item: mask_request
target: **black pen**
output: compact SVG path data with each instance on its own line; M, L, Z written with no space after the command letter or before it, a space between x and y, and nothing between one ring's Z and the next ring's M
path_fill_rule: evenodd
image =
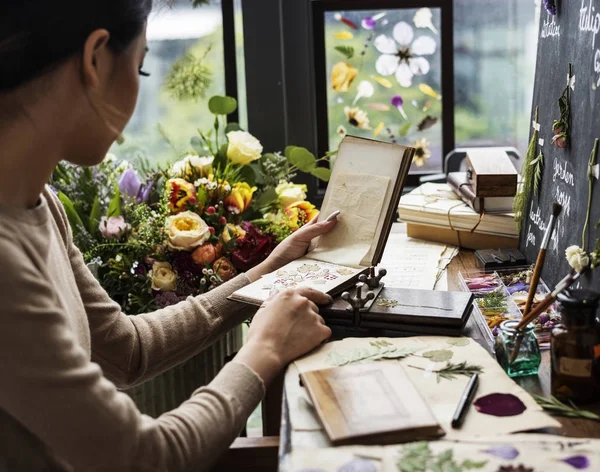
M476 372L471 378L461 398L454 415L453 419L451 423L452 428L459 428L462 424L473 398L478 385L478 375Z

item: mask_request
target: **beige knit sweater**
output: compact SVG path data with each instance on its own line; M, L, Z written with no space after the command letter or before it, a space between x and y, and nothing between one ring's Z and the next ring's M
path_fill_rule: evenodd
M247 418L264 394L264 386L260 378L246 365L230 362L209 386L201 388L178 408L155 419L142 415L128 396L116 389L138 384L193 356L249 315L243 305L225 300L228 295L248 283L248 279L242 275L202 297L192 298L175 306L144 315L128 317L108 296L87 268L78 249L74 246L68 221L60 203L50 190L44 190L39 206L30 211L0 206L0 472L66 470L103 472L207 470L238 434Z

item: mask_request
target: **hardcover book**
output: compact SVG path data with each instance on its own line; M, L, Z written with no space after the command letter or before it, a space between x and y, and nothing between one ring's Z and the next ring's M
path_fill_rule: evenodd
M513 207L514 197L476 197L471 181L469 180L466 172L452 172L448 174L447 183L452 189L463 201L477 212L511 212Z
M436 438L445 434L430 410L428 406L412 383L400 364L374 363L372 364L360 364L306 372L300 375L303 384L312 400L319 418L329 438L333 445L362 444L391 444Z
M334 296L353 285L359 275L380 262L395 216L398 204L414 154L414 148L350 136L346 136L342 141L318 219L322 221L335 211L341 211L337 224L331 232L319 238L310 248L306 256L293 262L232 294L230 299L257 305L261 304L269 298L273 290L308 286Z

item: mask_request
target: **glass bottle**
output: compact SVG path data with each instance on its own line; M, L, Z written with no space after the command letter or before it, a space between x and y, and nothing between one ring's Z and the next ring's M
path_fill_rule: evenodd
M496 356L499 363L510 377L517 377L529 375L537 375L541 359L541 355L538 342L534 332L535 325L532 322L521 330L515 329L520 320L508 320L501 323L500 328L500 332L496 338L495 345Z
M600 296L598 293L588 290L577 290L573 289L564 292L558 296L558 305L561 316L561 324L553 329L551 339L551 359L552 367L551 384L552 394L563 401L572 400L577 403L584 403L597 399L600 392L600 339L596 322L596 312Z

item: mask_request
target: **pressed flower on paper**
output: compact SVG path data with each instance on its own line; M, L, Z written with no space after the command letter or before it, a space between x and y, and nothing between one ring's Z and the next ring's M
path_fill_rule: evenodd
M429 144L428 140L423 138L416 141L413 145L416 151L413 159L413 163L418 167L422 167L427 159L429 159L431 155L429 148Z
M342 61L337 63L333 68L331 75L331 83L334 90L338 92L346 92L349 90L350 86L358 74L358 70L347 63Z
M362 110L357 107L351 107L344 107L344 112L348 123L357 128L366 130L370 130L369 118L366 112Z

